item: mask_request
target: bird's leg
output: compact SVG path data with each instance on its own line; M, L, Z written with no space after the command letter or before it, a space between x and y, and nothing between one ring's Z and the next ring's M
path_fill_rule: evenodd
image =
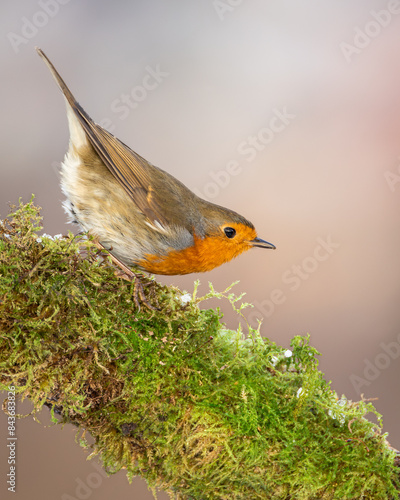
M123 271L116 275L130 282L134 280L135 281L134 288L134 301L139 311L140 309L140 305L139 298L143 304L151 310L159 310L159 308L153 306L147 299L144 293L144 286L141 280L139 275L135 273L123 263L123 262L113 255L111 251L107 249L96 239L94 239L93 242L98 249L107 251L113 263Z

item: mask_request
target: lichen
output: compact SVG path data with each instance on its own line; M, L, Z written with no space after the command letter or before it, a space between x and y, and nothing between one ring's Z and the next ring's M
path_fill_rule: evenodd
M381 431L381 417L368 401L353 402L337 396L318 369L318 352L309 345L309 338L297 336L292 340L290 352L261 336L259 330L248 327L248 333L230 330L221 322L221 311L201 308L205 299L215 297L230 302L241 318L244 305L229 289L219 294L211 287L206 297L197 297L197 283L190 301L178 288L162 286L150 276L141 277L147 300L157 306L157 311L135 306L134 283L121 279L107 256L99 251L89 239L72 235L56 238L38 235L41 228L40 211L31 201L26 204L21 203L0 225L0 389L13 385L22 398L29 397L37 412L45 405L51 408L54 423L72 423L78 427L79 442L87 448L86 432L94 438L92 455L99 455L109 474L125 468L129 478L139 475L146 479L151 489L162 488L174 499L358 499L397 499L399 486L393 453ZM372 411L379 423L372 423L365 416Z

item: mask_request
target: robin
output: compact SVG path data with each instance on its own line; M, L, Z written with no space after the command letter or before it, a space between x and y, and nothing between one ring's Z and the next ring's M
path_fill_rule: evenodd
M136 266L146 272L165 275L179 275L208 271L230 260L253 247L275 249L274 245L258 238L253 224L236 212L201 199L170 174L151 164L91 119L75 99L56 69L41 49L35 48L44 60L65 97L70 135L69 147L61 168L61 188L66 197L64 207L72 222L78 223L83 229L93 234L100 246L110 251L113 259L129 275L134 274L125 266Z

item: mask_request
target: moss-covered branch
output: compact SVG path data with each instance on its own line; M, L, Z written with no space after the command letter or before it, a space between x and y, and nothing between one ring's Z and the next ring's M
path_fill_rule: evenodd
M196 292L188 302L178 289L162 286L150 278L142 277L149 302L158 302L159 311L137 310L133 298L133 284L120 279L106 258L101 259L95 246L86 240L69 236L56 239L38 235L40 220L38 209L31 203L21 206L0 225L0 388L13 385L39 409L44 405L50 406L57 422L70 422L89 432L95 439L94 454L99 454L109 473L125 468L129 476L142 475L151 487L164 489L177 499L396 499L399 487L394 454L380 431L380 415L377 426L364 418L368 412L376 413L371 403L338 399L317 368L316 350L309 346L307 338L294 337L290 353L250 329L246 339L240 330L231 332L221 323L219 311L200 309ZM226 297L234 306L238 303L230 292L220 294L210 291L211 296Z

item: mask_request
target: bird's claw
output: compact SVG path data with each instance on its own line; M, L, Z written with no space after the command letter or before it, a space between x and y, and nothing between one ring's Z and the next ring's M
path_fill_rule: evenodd
M99 242L95 240L94 242L97 247L101 250L107 250L113 263L120 269L116 271L116 275L121 278L125 280L130 282L134 281L133 300L139 312L141 308L139 303L141 302L149 309L153 311L158 311L161 309L152 305L148 300L144 292L144 285L141 279L140 275L135 273L116 257Z

